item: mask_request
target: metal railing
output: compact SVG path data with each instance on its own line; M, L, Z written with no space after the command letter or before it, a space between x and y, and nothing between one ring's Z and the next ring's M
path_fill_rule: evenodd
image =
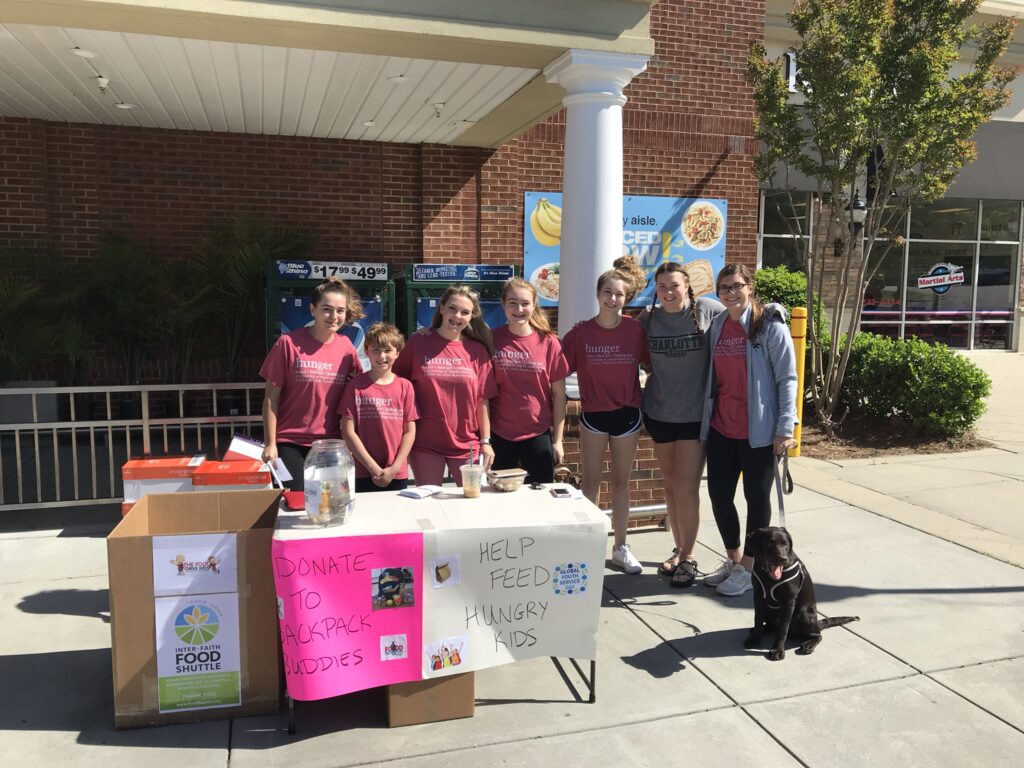
M119 501L123 495L121 467L127 459L148 455L191 455L202 453L218 458L234 432L262 437L263 383L140 386L0 388L0 511L42 507L83 505Z

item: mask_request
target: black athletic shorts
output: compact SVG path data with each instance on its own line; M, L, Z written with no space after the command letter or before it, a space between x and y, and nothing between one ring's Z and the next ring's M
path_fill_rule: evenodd
M656 444L663 444L681 440L700 440L700 422L665 422L654 419L644 413L643 423L652 439Z
M581 425L591 432L616 437L630 436L638 432L641 427L641 413L639 408L631 407L624 407L613 411L600 412L584 411L580 416Z

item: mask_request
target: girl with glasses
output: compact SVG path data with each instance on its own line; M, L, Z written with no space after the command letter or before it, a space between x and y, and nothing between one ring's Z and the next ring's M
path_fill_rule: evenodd
M639 377L639 365L646 346L644 330L638 321L621 313L647 278L634 257L628 256L615 260L613 269L602 274L597 282L598 315L580 323L566 334L563 340L563 350L571 372L578 372L582 412L580 422L580 441L583 493L592 503L597 504L606 447L611 447L610 478L614 535L612 563L627 573L638 574L643 569L625 541L629 512L629 480L637 447L641 420L640 408L642 399Z
M754 276L741 264L728 264L719 272L716 283L718 295L727 310L712 321L707 336L712 359L707 379L700 435L707 453L708 489L715 518L728 558L703 581L725 596L739 596L751 588L752 555L741 549L739 515L733 500L741 472L747 509L746 534L771 524L770 494L774 476L775 457L795 443L792 438L796 417L797 378L794 351L784 312L776 304L767 310L754 296Z

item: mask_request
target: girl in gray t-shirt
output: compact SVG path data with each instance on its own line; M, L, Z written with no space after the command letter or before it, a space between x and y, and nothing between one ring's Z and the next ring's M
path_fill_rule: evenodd
M675 545L672 553L658 570L671 578L672 587L689 587L695 582L697 572L694 550L699 522L699 486L704 464L704 451L699 439L703 399L709 354L706 341L706 331L714 317L724 311L723 305L713 298L695 298L684 265L667 261L657 268L654 276L658 303L646 309L638 318L646 330L649 350L649 374L645 388L642 407L644 423L655 444L654 449L664 481L666 507Z

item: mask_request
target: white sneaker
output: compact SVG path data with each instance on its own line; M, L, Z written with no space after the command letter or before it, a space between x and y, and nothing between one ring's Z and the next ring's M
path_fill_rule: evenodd
M638 574L642 572L642 567L640 563L632 553L628 544L625 544L619 547L614 547L612 553L612 563L627 573L632 574Z
M741 595L752 588L751 575L741 564L734 564L728 577L716 587L716 591L720 594L726 596L737 596Z
M703 579L704 586L716 587L728 578L731 573L734 562L729 559L725 559L719 565L716 570L707 574Z

